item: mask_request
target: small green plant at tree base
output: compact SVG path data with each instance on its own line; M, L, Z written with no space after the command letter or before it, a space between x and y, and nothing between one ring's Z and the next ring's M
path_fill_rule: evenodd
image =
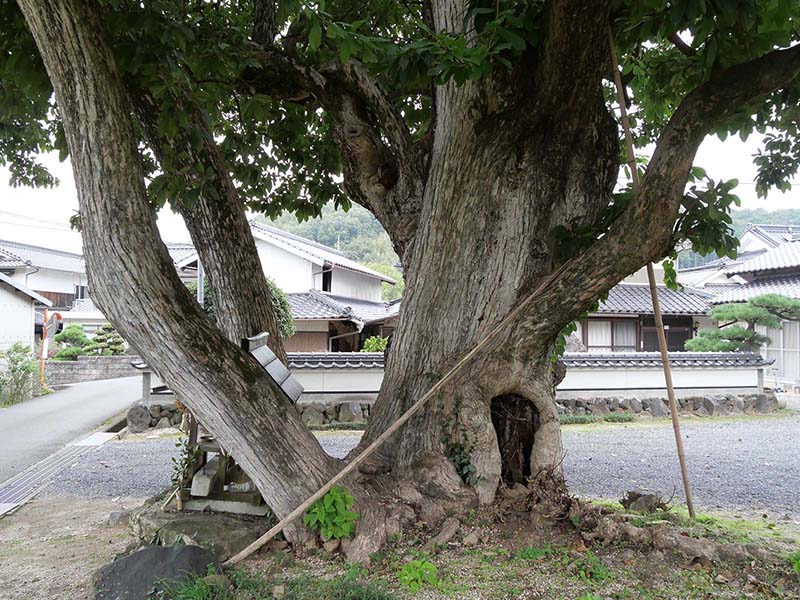
M388 344L388 338L380 336L372 336L365 339L362 347L361 352L385 352Z
M320 531L320 536L326 539L339 539L348 538L354 533L356 520L360 515L352 510L355 498L343 487L337 486L332 488L329 492L309 508L304 518L304 525Z
M800 549L791 555L789 559L791 565L796 574L800 577Z
M600 560L593 552L587 550L584 557L575 562L576 568L576 572L579 578L592 581L599 582L607 581L613 578L613 574Z
M522 548L516 552L516 558L522 560L538 560L542 558L556 554L556 550L547 545L540 547L534 547L530 546Z
M429 561L424 559L415 559L403 565L398 572L398 579L403 586L413 593L415 593L424 587L436 587L439 583L437 567Z
M18 403L31 397L35 378L38 372L38 366L30 347L18 342L13 344L7 351L0 353L0 405L9 405Z
M180 489L182 487L190 468L198 458L202 452L198 445L190 446L187 436L183 436L176 442L175 446L179 449L179 453L177 457L172 457L173 469L171 479L174 488Z

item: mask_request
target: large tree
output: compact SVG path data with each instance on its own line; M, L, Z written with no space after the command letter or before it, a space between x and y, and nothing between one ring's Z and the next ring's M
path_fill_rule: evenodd
M2 0L0 149L18 183L49 184L51 178L34 159L35 153L55 147L70 155L78 188L86 257L94 296L105 313L250 473L277 515L285 515L342 466L326 455L267 377L232 340L275 323L243 207L273 215L287 209L306 219L328 202L361 204L381 221L403 263L407 287L380 394L361 447L376 438L533 290L547 282L501 343L480 356L346 484L356 496L359 518L357 538L345 550L358 559L379 546L408 510L391 511L398 499L433 523L448 510L492 502L499 487L531 480L531 486L559 486L562 452L553 390L562 371L555 359L559 333L621 278L688 241L700 252L732 253L735 246L727 215L733 183L703 182L692 162L703 137L774 129L759 162L761 189L783 184L797 169L797 75L800 70L796 3L786 0L707 1L685 0L425 0L421 2L225 0L218 2L83 0L18 0L21 12ZM219 328L205 317L180 283L155 228L154 209L167 201L183 213L213 281ZM617 43L638 146L654 145L637 193L618 185L623 157L611 86L610 32Z

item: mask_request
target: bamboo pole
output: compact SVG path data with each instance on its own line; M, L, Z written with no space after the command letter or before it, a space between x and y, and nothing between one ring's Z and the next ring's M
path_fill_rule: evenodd
M655 320L659 348L662 360L663 369L675 439L686 501L690 517L695 520L695 514L691 489L685 458L677 405L674 390L667 344L658 295L656 280L652 263L647 263L647 273ZM634 192L638 192L640 188L630 127L612 31L609 26L608 34L613 72L620 112L626 143L628 159Z
M321 498L331 489L360 465L378 448L424 407L426 403L430 400L480 353L488 348L498 338L505 328L514 322L560 274L573 265L575 259L571 259L543 280L537 288L520 302L495 328L464 356L435 384L400 417L353 460L323 486L267 532L240 552L224 562L222 566L229 566L238 563L256 551L273 538L288 525L297 519L315 502Z

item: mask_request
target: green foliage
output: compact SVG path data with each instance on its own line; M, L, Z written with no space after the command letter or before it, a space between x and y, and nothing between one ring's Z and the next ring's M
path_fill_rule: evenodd
M437 567L429 561L424 559L416 559L410 561L402 566L398 572L398 579L401 584L411 592L415 593L426 587L436 587L439 583Z
M363 574L353 569L342 576L328 579L322 577L303 575L295 577L272 579L261 573L252 575L239 570L232 570L225 572L231 586L225 585L225 580L215 576L215 571L211 568L205 577L195 575L179 583L170 583L165 586L165 597L171 600L265 600L273 597L272 591L276 585L282 585L284 589L283 600L400 600L397 596L386 590L384 586L377 581L363 581Z
M550 545L544 545L546 546L539 547L527 546L518 550L515 556L517 559L533 561L556 554L556 550Z
M383 352L386 350L388 342L388 338L380 336L372 336L365 339L361 352Z
M77 360L78 356L86 355L82 347L74 346L69 346L59 350L54 356L53 359L59 361L73 361Z
M273 308L278 323L278 327L281 335L284 340L294 335L296 329L294 319L291 313L291 308L286 295L269 276L266 280L272 300ZM203 280L204 290L203 309L207 314L211 315L215 314L215 306L213 298L213 292L208 277ZM196 281L191 281L186 283L186 287L195 298L197 294L197 285Z
M90 343L82 347L83 354L91 355L100 355L107 356L124 354L125 350L125 342L112 324L105 324L100 326L94 337L91 339Z
M582 558L575 561L575 572L579 578L590 581L599 582L607 581L613 579L613 574L601 561L593 552L587 551Z
M472 487L476 486L480 480L476 467L471 463L471 454L474 446L469 440L465 432L460 440L454 440L451 436L448 430L444 429L440 440L443 445L444 453L453 466L457 473L464 483Z
M178 455L171 458L173 467L172 469L171 480L173 487L178 488L182 487L189 470L195 463L202 453L198 445L190 446L188 436L181 436L174 446L178 449Z
M798 576L800 576L800 550L798 550L789 556L789 561L793 569Z
M560 415L559 420L562 425L581 424L588 424L598 422L599 418L593 415Z
M61 344L66 344L71 347L75 347L82 348L90 343L90 339L86 334L82 325L74 324L65 328L59 333L55 335L53 340Z
M800 300L793 299L775 294L765 294L751 299L747 302L726 304L714 307L709 314L717 322L721 324L719 329L701 330L695 338L686 341L685 348L691 351L731 351L754 350L762 344L769 343L770 339L755 330L756 325L777 329L781 329L781 319L800 320ZM737 323L746 323L745 327Z
M626 423L635 421L635 416L630 413L612 413L603 417L603 420L607 422L618 423Z
M360 515L352 510L354 499L344 487L335 486L319 500L314 503L308 510L304 518L304 524L309 527L318 530L324 539L337 539L348 538L355 532L355 523Z
M395 286L385 282L382 286L383 301L392 301L401 298L405 287L402 272L395 267L399 262L388 235L374 216L360 205L353 205L337 207L332 201L321 207L319 214L301 221L292 213L284 213L274 219L271 224L281 229L339 250L347 257L364 265L397 281Z
M0 352L0 405L16 404L31 397L34 382L39 371L37 361L33 358L32 349L24 344L18 342L11 345L9 349L4 352Z

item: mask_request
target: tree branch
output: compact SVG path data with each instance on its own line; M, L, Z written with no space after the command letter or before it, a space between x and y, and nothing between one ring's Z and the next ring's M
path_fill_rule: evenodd
M277 34L277 8L275 0L253 0L254 19L253 26L253 40L257 43L263 45L271 44Z
M676 31L668 36L668 40L683 54L687 56L694 56L697 52L696 50L682 40Z
M400 256L413 238L423 184L419 163L407 125L382 88L360 63L351 60L343 67L331 65L321 70L312 69L275 48L263 48L253 52L261 67L248 69L243 75L240 88L247 93L260 93L294 102L319 106L325 109L332 123L334 139L342 155L344 165L345 187L351 199L373 212L389 234Z
M565 270L540 297L535 313L531 314L515 335L522 340L524 336L553 337L568 323L575 319L613 285L648 262L659 260L671 250L673 242L673 228L678 216L684 189L697 149L708 132L738 109L758 98L786 86L800 74L800 44L788 49L774 51L762 57L731 67L693 90L683 100L662 133L636 196L612 225L608 232L574 260L572 267Z

